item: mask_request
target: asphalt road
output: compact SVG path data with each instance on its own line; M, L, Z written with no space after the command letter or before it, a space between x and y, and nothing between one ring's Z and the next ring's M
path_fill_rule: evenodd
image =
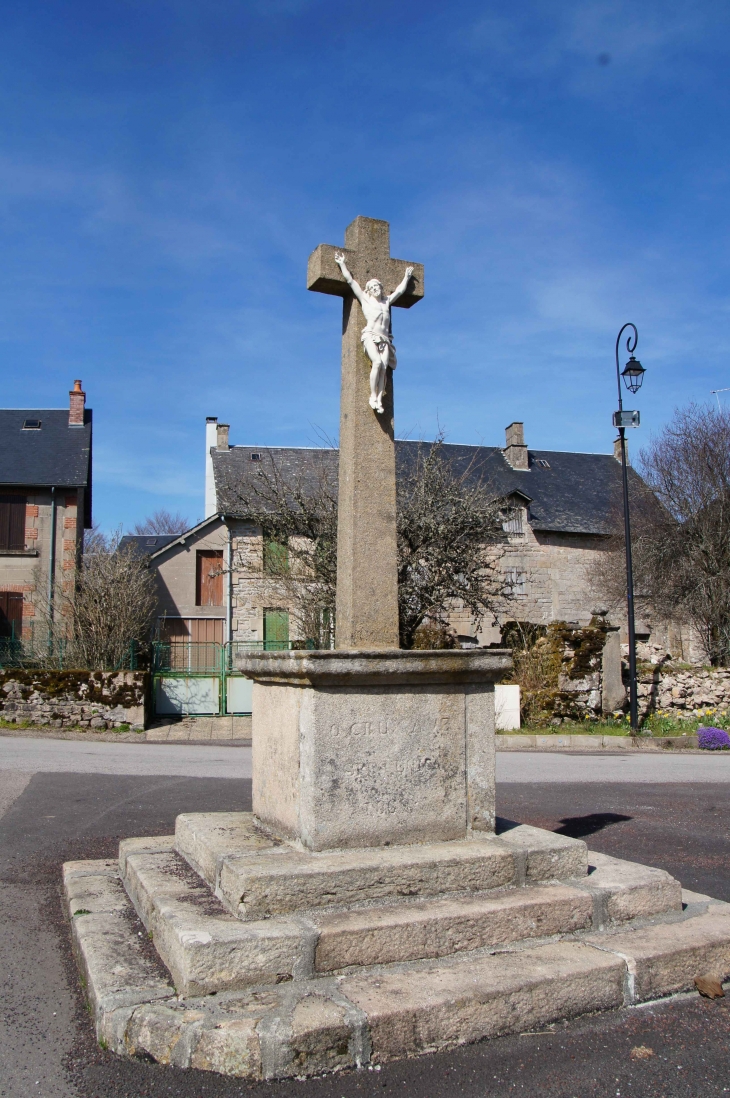
M529 1094L533 1098L620 1098L632 1094L642 1098L730 1094L730 997L712 1002L693 995L645 1007L581 1019L542 1033L504 1038L382 1068L315 1080L256 1084L118 1058L96 1046L79 987L60 904L60 863L70 858L114 856L120 837L171 832L178 812L249 809L250 780L201 774L226 759L231 773L233 753L247 749L162 747L166 773L100 773L98 754L73 756L88 772L37 772L39 754L50 766L46 740L22 768L17 753L0 756L0 895L0 1095L4 1098L220 1098L248 1095L275 1098L351 1098L395 1093L408 1098ZM681 780L688 771L675 768L673 783L625 779L539 782L533 777L503 781L498 788L500 814L585 838L591 848L665 867L691 888L730 900L730 782ZM636 1062L629 1055L636 1045L652 1048L653 1056ZM559 756L566 767L584 766L585 756ZM144 756L158 745L128 745ZM113 743L108 766L121 766ZM525 757L508 757L507 767L521 766ZM614 762L612 756L589 760L591 766ZM196 776L174 773L194 763ZM537 767L546 756L529 755ZM665 760L683 766L687 759Z
M234 778L251 778L251 748L246 746L87 742L0 736L0 770L55 773L63 772ZM497 780L501 783L539 783L609 782L658 783L673 782L730 783L730 753L685 754L618 752L614 754L502 751L497 753Z

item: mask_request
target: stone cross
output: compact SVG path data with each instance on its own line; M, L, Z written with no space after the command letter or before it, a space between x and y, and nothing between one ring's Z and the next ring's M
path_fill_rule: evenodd
M368 402L370 363L360 339L366 318L334 259L336 254L344 253L347 266L362 288L372 278L379 278L387 296L401 283L408 265L414 268L408 288L393 306L409 308L424 296L423 265L390 258L389 222L358 216L345 230L345 248L322 244L309 256L307 289L343 297L337 565L336 649L391 649L399 647L397 578L396 500L393 386L392 369L388 369L383 415L373 411Z

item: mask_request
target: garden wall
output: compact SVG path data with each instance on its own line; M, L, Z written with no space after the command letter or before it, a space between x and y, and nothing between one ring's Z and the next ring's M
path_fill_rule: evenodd
M26 670L14 669L0 671L0 719L12 722L26 722L35 726L68 727L78 726L98 729L117 728L125 724L135 728L144 728L149 694L149 673L142 671L121 671L115 672L93 671Z
M601 618L594 618L589 626L581 628L560 621L545 627L508 622L502 642L513 649L514 673L511 681L521 685L522 723L560 725L564 721L595 720L607 715L628 711L628 647L620 644L618 630ZM648 646L637 646L639 656L638 675L638 698L640 719L656 712L674 718L699 717L703 723L711 724L716 711L730 710L730 668L705 668L674 662L665 650L645 651Z
M562 622L555 622L546 627L525 627L519 623L507 623L501 643L513 648L514 672L511 680L521 686L521 706L523 722L532 724L560 724L564 720L598 719L604 714L624 708L625 692L621 677L621 652L618 630L602 619L595 619L589 626L581 628Z
M640 670L638 676L638 698L640 715L644 716L650 712L662 711L678 717L698 715L698 710L710 709L719 710L730 709L730 669L672 668L670 664Z

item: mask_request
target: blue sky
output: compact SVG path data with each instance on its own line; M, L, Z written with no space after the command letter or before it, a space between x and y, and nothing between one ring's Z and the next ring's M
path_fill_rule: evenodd
M338 427L340 301L304 290L307 255L319 242L340 243L347 223L358 214L390 220L392 254L426 264L426 297L415 308L395 313L397 435L431 439L441 425L451 442L501 444L506 423L523 418L529 446L551 449L610 451L614 403L613 344L620 325L630 319L640 328L639 356L647 369L634 448L669 419L675 406L730 384L730 101L730 8L717 0L497 2L406 0L371 5L338 0L101 0L92 2L29 1L4 7L0 73L0 346L4 406L62 406L75 377L81 377L95 415L95 517L103 527L128 526L159 506L201 517L205 415L230 421L232 443L311 445Z

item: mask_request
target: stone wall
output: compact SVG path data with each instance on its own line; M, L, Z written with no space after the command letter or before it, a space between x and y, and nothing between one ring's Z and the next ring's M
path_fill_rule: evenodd
M730 710L730 669L720 668L714 669L672 667L668 665L640 668L638 676L638 698L640 715L659 711L678 717L706 716L708 725L712 723L712 714L703 714L699 710Z
M35 726L68 727L80 726L100 730L128 725L134 728L144 728L149 698L149 673L141 671L104 672L12 669L0 671L0 720L14 722L27 722Z
M516 623L506 623L501 643L515 647L513 681L521 685L521 704L523 720L529 723L546 723L559 724L564 720L598 719L604 714L623 707L625 694L621 679L620 649L618 631L602 619L594 619L589 626L578 628L564 622L555 622L546 627L532 626L532 635ZM531 640L527 650L519 649L525 638Z

